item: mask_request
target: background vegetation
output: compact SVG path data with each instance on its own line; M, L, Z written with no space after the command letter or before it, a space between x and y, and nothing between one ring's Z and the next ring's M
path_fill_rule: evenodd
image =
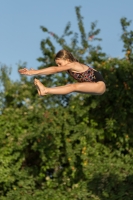
M133 200L133 194L132 186L133 182L133 101L132 97L133 79L133 31L129 30L131 21L124 18L120 20L122 31L121 39L123 43L124 58L109 58L98 44L99 39L98 35L100 31L97 27L96 22L93 22L89 33L86 33L81 12L80 7L75 8L79 30L79 34L71 31L71 23L67 24L61 37L50 31L45 27L41 27L42 31L49 36L41 41L42 57L38 58L41 68L47 67L55 64L53 60L57 49L51 41L52 36L61 49L67 49L71 52L82 62L91 64L102 73L105 79L107 87L107 92L101 96L86 95L77 93L69 95L49 95L45 97L38 97L37 92L33 84L34 77L30 78L23 76L20 77L20 81L13 82L10 78L10 69L2 64L0 68L0 80L1 84L0 99L0 200L94 200ZM66 74L62 73L43 77L38 77L46 86L63 85L74 81ZM17 68L21 68L26 67L25 63Z

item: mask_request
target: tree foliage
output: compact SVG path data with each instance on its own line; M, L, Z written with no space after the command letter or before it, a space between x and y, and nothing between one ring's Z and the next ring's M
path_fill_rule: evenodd
M86 33L81 14L80 7L75 8L78 23L79 33L76 33L71 30L71 22L67 24L61 37L50 31L45 27L40 27L45 34L51 34L41 42L42 57L38 58L42 68L54 65L54 57L56 49L50 37L51 36L62 49L69 49L79 61L86 63L90 63L103 74L107 86L107 90L105 94L101 96L93 96L88 94L55 95L48 95L45 97L38 97L36 90L33 85L33 78L28 78L24 76L20 76L20 81L13 82L10 78L10 70L1 64L0 78L1 82L0 101L0 175L0 199L3 200L46 200L61 200L89 200L113 200L118 199L125 200L129 200L133 199L133 193L132 189L133 179L133 163L132 159L133 153L133 126L132 119L133 115L132 92L133 85L132 78L133 72L132 53L132 44L133 38L132 31L128 31L131 22L124 18L121 19L122 33L121 37L125 51L130 50L130 56L121 59L115 58L108 58L98 43L100 40L97 36L101 30L97 28L96 21L91 24L89 33ZM63 73L42 77L38 77L46 86L63 85L73 81L67 74ZM97 46L93 45L93 40L97 40ZM26 67L25 63L17 68Z

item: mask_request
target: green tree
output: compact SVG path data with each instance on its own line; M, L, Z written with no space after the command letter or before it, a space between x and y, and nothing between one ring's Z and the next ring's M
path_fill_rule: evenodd
M124 49L123 50L126 54L127 61L128 60L131 62L133 62L133 51L132 53L133 45L133 33L132 29L131 31L128 31L128 29L131 23L131 19L129 22L127 19L128 18L121 18L121 20L120 20L123 32L121 36L121 38L123 42L124 46L123 44Z

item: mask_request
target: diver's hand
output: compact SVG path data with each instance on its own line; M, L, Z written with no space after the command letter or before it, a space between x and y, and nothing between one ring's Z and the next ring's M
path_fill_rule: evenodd
M19 69L18 71L21 75L25 75L29 76L36 75L36 71L38 71L31 68L30 70L26 68L22 68L24 69Z

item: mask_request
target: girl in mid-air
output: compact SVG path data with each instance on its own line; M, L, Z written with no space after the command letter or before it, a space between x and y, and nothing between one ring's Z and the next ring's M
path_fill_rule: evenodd
M31 69L29 70L26 68L18 70L20 74L31 76L32 75L48 75L58 73L64 71L65 71L76 80L77 80L77 83L69 84L62 86L55 87L49 88L44 86L38 79L34 79L34 84L36 85L38 92L39 95L41 96L49 94L60 94L58 95L68 94L74 92L86 93L90 94L101 95L105 92L106 88L106 86L104 80L102 76L99 72L88 66L84 64L80 63L75 59L71 53L65 50L61 50L56 54L55 58L55 62L58 66L53 66L46 68L38 70Z

